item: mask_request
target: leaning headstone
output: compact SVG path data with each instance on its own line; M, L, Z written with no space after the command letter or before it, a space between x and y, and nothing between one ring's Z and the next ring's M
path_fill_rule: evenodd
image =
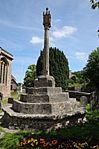
M98 101L99 97L98 92L97 94L94 90L91 94L90 101L92 110L99 109L99 99Z
M86 96L81 96L80 99L81 106L83 107L84 111L86 111L86 106L88 102L88 100Z

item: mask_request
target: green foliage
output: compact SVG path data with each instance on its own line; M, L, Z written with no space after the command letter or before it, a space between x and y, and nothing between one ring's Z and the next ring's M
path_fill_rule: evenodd
M83 71L84 70L80 71L73 72L71 78L70 77L68 81L69 85L70 86L79 86L80 87L85 85L86 83L85 77L84 76Z
M99 124L95 123L94 124L94 120L93 123L86 123L82 125L78 125L64 128L56 130L52 130L51 132L46 133L42 131L41 133L36 133L36 132L35 130L33 134L33 131L20 131L16 133L6 133L4 137L0 139L0 149L21 149L21 148L28 149L26 148L31 149L36 147L31 146L27 146L21 147L19 145L19 143L22 138L23 141L24 137L28 137L33 135L33 139L34 138L38 140L40 139L38 138L44 138L44 139L49 141L49 140L54 138L55 139L61 140L59 141L66 140L67 138L68 142L70 139L72 143L72 141L83 142L80 140L87 141L89 145L91 143L92 146L92 141L97 140L98 142L99 134L98 132L99 128Z
M18 99L18 98L20 94L18 94L18 91L14 91L16 92L11 92L11 97L14 99Z
M89 112L91 112L91 104L87 104L86 107L87 114Z
M97 3L97 0L90 0L92 8L92 9L99 8L99 0Z
M67 80L69 76L69 70L68 61L63 52L56 48L50 48L49 53L49 57L50 57L49 61L50 69L49 67L50 71L50 75L52 75L55 79L56 83L56 86L61 86L63 89L66 88L67 84ZM37 75L39 75L37 76L42 75L43 63L43 53L41 50L40 57L38 59L37 63L37 67L36 71L37 69Z
M90 0L92 9L94 9L99 8L99 0L98 1L96 0ZM96 31L99 33L99 29ZM99 34L97 35L99 36Z
M99 126L99 109L92 110L92 108L91 104L87 104L86 109L86 117L89 123L97 123Z
M36 66L37 65L33 64L29 66L27 71L26 72L24 80L24 86L27 87L33 87L34 85L34 80L36 77Z
M73 74L75 77L76 78L75 83L77 83L81 84L85 83L85 79L83 73L83 71L76 71L78 72L73 72Z
M92 52L89 56L89 57L86 67L84 69L84 75L87 81L88 82L93 86L98 89L99 89L99 48L98 48Z
M99 110L96 109L96 110L89 112L87 112L86 117L87 118L89 122L98 122L99 125Z
M7 97L3 98L4 99L0 102L2 102L2 106L6 106L8 102L8 98Z
M2 147L2 149L9 149L13 148L14 149L18 149L19 148L17 144L18 144L19 140L20 138L21 140L21 136L19 135L12 134L10 133L6 133L4 137L1 139L0 140L0 147Z
M3 112L1 108L0 111L1 114Z
M38 58L36 68L36 72L37 76L38 76L42 75L43 71L43 52L41 50L40 55Z

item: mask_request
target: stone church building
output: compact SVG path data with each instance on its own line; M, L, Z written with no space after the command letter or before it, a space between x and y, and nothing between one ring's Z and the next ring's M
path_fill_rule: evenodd
M11 84L11 66L13 58L13 55L8 52L2 48L0 46L0 91L3 95L3 97L9 97L10 96Z
M13 92L17 90L18 86L18 84L14 76L12 74L11 77L11 91L13 91Z

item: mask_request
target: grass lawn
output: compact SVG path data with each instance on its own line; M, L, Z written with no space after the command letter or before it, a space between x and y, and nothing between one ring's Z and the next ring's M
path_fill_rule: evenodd
M5 136L1 139L0 140L0 149L19 149L23 148L26 149L31 149L36 148L34 149L47 148L54 148L59 149L63 148L66 149L72 148L84 149L82 148L89 149L99 149L99 122L97 121L93 123L86 123L82 125L79 125L66 128L55 130L51 130L50 132L39 130L27 131L27 130L16 132L18 133L9 133L5 132ZM0 130L0 131L4 131L1 127Z

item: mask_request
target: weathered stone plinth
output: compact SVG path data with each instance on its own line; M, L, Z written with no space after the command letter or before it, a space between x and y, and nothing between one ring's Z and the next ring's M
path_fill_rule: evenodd
M19 113L12 110L11 106L6 106L8 107L4 108L4 113L5 113L2 119L2 122L3 126L8 127L11 129L28 129L26 128L31 129L43 129L54 128L58 126L59 125L63 126L61 127L66 127L68 125L73 125L78 123L79 117L80 119L80 120L84 118L84 112L83 114L80 110L80 113L73 113L73 111L70 112L70 111L64 115L60 114L62 115L46 114L29 114ZM77 112L76 110L75 112Z
M54 77L46 75L47 76L41 75L43 76L39 76L34 82L34 86L37 87L55 87L55 81Z
M2 124L3 124L8 127L17 128L40 128L45 129L51 127L61 121L62 123L64 118L73 116L78 113L83 113L83 111L80 107L80 103L76 101L77 100L75 98L71 99L70 100L68 92L62 92L62 89L59 87L35 87L33 88L28 88L27 90L27 94L23 95L20 96L20 100L14 100L12 106L8 106L3 109L4 111L4 115L2 119ZM40 80L41 82L46 81L44 80Z
M29 102L22 102L23 99L20 100L22 101L14 101L12 108L15 111L20 113L31 114L45 114L60 115L60 116L66 113L68 113L72 111L77 110L77 104L75 100L71 102L68 99L68 93L60 93L62 94L48 95L43 95L39 96L41 95L34 96L29 94L28 96L27 94L25 99L29 99Z

